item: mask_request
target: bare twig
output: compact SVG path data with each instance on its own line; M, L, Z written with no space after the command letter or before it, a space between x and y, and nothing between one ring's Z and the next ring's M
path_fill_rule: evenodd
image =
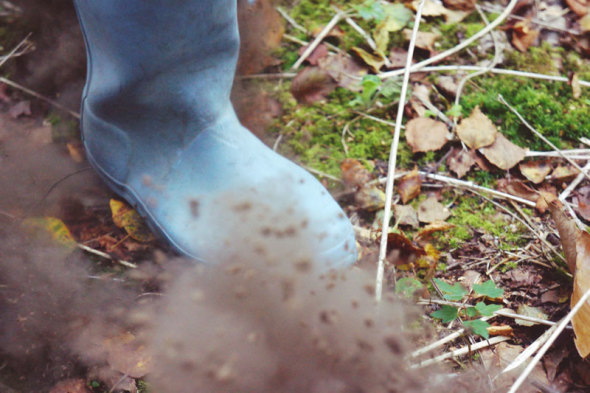
M96 255L103 258L112 260L126 267L136 269L138 266L135 264L127 261L114 258L110 255L107 253L92 248L83 244L77 242L77 246L81 249L85 251L94 255Z
M313 41L309 44L303 53L299 58L293 65L290 69L294 70L298 69L301 65L312 53L321 42L338 23L345 15L341 12L337 12L332 19L324 28Z
M572 320L575 315L587 301L590 297L590 290L587 290L567 315L559 323L556 329L551 336L534 357L517 379L511 387L508 393L515 393L537 364L553 343L561 333L569 322Z
M276 7L276 9L281 16L292 26L296 29L303 32L306 32L306 29L295 21L285 10L280 7Z
M482 37L502 23L511 12L519 0L511 0L509 4L504 9L502 13L491 23L474 35L452 48L439 54L422 61L411 66L411 71L414 72L422 69L428 65L435 63L463 49ZM393 74L389 72L381 73L378 76L383 79L393 76Z
M498 95L498 100L506 106L520 119L522 123L538 137L542 140L558 153L563 158L582 173L586 178L590 179L590 175L589 175L574 161L566 155L544 136L527 122L522 115L505 100L501 94Z
M395 129L389 157L388 170L386 182L386 193L384 213L381 236L375 291L376 300L380 301L382 295L383 279L388 236L391 207L393 196L393 190L397 153L405 103L407 89L409 83L410 69L422 12L425 0L421 0L417 8L413 30L409 45L407 58L398 107Z
M589 162L583 167L583 172L579 173L576 177L568 186L559 196L558 199L562 202L566 201L565 200L570 194L582 181L585 176L584 177L584 172L588 171L590 171L590 162Z
M513 370L517 368L521 365L535 353L549 338L553 333L557 327L557 323L548 329L531 344L522 352L507 366L503 369L501 373L506 373Z
M465 346L456 350L449 352L443 354L434 358L426 360L410 366L412 368L419 368L429 366L434 364L439 363L447 359L466 355L474 351L489 347L497 344L501 342L507 341L511 339L510 337L502 336L497 336L491 338L487 340L483 340L471 345Z

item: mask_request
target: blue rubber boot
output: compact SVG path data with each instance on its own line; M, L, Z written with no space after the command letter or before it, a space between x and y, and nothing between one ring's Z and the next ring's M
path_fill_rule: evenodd
M285 246L288 250L304 249L313 267L322 270L349 265L356 260L356 252L353 228L341 209L319 182L307 172L268 148L240 124L229 101L239 46L235 0L75 0L87 47L88 73L82 104L82 133L88 159L113 190L122 195L144 215L150 227L164 238L179 252L198 261L211 263L247 252L265 256L269 249Z

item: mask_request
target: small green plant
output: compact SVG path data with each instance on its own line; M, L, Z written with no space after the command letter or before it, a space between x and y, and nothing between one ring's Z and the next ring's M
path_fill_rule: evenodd
M474 333L487 339L490 337L487 329L490 325L480 317L492 316L494 312L502 308L502 305L492 304L488 304L483 301L479 301L473 306L463 306L459 307L450 305L444 305L438 310L430 314L432 317L440 320L444 323L448 323L459 317L464 318L463 325ZM464 304L468 304L472 296L467 289L458 283L451 285L439 279L434 279L434 281L442 293L444 299L451 301L460 301ZM503 296L503 289L497 287L493 281L489 280L481 284L473 284L473 294L490 299L495 299Z

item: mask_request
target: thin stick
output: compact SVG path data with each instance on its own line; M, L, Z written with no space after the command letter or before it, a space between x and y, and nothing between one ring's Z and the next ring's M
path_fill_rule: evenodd
M590 179L590 175L586 174L584 170L577 163L567 156L562 153L557 147L538 131L528 123L518 111L509 104L506 101L500 93L498 96L498 100L505 105L520 119L523 124L537 136L557 152L559 153L559 155L567 161L582 173L586 178Z
M497 336L491 338L487 340L483 340L471 345L465 346L456 350L446 353L431 359L425 360L419 363L411 365L410 368L419 368L429 366L434 364L439 363L447 359L466 355L474 351L489 347L502 342L510 340L512 338L505 336Z
M81 249L89 253L99 256L103 258L112 260L126 267L136 269L138 266L135 264L127 261L114 258L110 255L106 253L92 248L83 244L77 242L77 246Z
M4 77L0 77L0 82L4 83L12 87L22 91L34 97L44 101L69 114L76 119L80 119L80 114L72 110L53 100L38 93L19 84Z
M332 19L324 28L320 33L307 47L303 53L299 58L293 65L290 69L294 70L298 69L301 65L312 53L321 42L338 23L343 17L343 12L337 12Z
M556 329L551 336L519 376L507 393L515 393L537 364L553 343L561 333L565 327L573 318L590 297L590 290L587 290L567 315L559 323Z
M565 200L570 194L582 181L584 177L584 173L586 171L590 171L590 162L589 162L584 166L583 171L577 175L577 176L568 186L559 196L558 199L562 202L566 201Z
M511 0L509 4L505 7L503 12L491 23L474 35L452 48L437 55L415 64L411 67L411 71L415 72L430 64L435 63L461 50L482 37L502 23L511 12L519 0ZM379 74L379 77L384 79L393 76L388 72Z
M543 27L544 29L564 32L570 34L576 35L580 35L581 32L570 29L565 29L554 26L549 23L546 23L536 18L529 19L516 15L509 15L507 19L512 19L524 21L529 21L534 24ZM482 9L489 12L496 13L500 12L501 8L497 7L484 5L479 5ZM556 18L551 18L552 21Z
M384 270L387 247L388 236L391 207L393 196L393 190L396 162L400 134L407 89L409 83L410 69L414 51L418 29L425 0L421 0L418 6L415 18L414 26L408 49L408 53L399 101L394 134L389 157L388 170L386 182L386 194L380 246L375 291L375 296L377 301L381 301L382 291Z
M527 151L525 154L526 157L560 157L560 154L554 151ZM561 150L561 154L572 156L579 156L581 157L586 155L590 157L590 149L569 149L567 150Z
M10 59L15 56L15 55L20 48L26 44L28 39L31 35L31 33L29 33L26 37L21 40L7 55L3 56L1 60L0 61L0 67L1 67Z
M259 79L289 79L293 78L298 74L294 73L270 73L266 74L255 74L238 76L237 78L238 80Z
M513 370L517 368L521 365L535 353L549 338L553 333L557 327L557 323L548 329L531 344L522 352L507 366L501 371L501 374L506 373Z
M305 28L299 24L281 7L276 7L276 9L281 16L291 25L296 29L306 33L307 32Z

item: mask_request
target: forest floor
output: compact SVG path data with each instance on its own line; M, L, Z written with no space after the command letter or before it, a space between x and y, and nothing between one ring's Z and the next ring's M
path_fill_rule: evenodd
M590 392L590 363L582 359L590 353L590 302L570 314L580 299L590 293L590 38L590 3L584 0L552 1L484 1L466 0L426 1L416 30L419 2L295 0L272 5L268 2L240 6L242 51L232 98L242 122L271 147L301 164L326 184L355 225L360 256L356 267L371 274L382 269L370 296L397 295L420 307L422 321L431 328L429 337L417 337L404 361L416 368L436 366L459 373L477 369L487 381L482 391L508 391L528 363L530 374L519 392ZM3 5L1 35L7 68L0 82L0 138L2 150L0 221L6 232L16 225L48 231L57 245L78 249L97 282L124 278L140 295L159 293L164 287L146 266L163 265L171 253L144 228L140 217L104 187L88 167L79 138L76 104L83 81L80 34L70 31L73 13L66 9L64 19L23 40L32 21L17 10ZM99 372L83 355L61 360L64 372L38 371L47 380L35 383L42 391L75 392L150 391L143 366L131 373L122 364L137 366L147 358L128 335L111 333L105 352L110 373ZM1 355L0 392L28 391L32 372L23 372L16 349ZM56 62L51 55L72 52L71 61ZM404 71L411 50L411 72L406 81ZM507 367L517 370L505 378L498 373ZM329 385L324 392L350 391ZM1 288L11 288L5 276ZM46 66L34 66L48 58Z

